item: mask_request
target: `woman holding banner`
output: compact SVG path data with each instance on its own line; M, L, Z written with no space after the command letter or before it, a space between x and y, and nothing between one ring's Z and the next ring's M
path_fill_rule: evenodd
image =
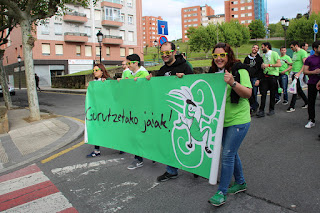
M252 87L248 71L246 70L246 66L240 63L235 57L234 53L229 44L223 43L219 43L214 47L212 55L213 57L212 66L209 72L214 73L224 73L224 80L227 84L227 95L226 100L224 124L222 140L222 145L223 149L222 154L222 161L220 181L217 193L208 200L213 206L219 206L225 203L227 197L227 193L235 194L246 190L246 183L243 175L241 162L238 154L238 150L249 129L251 120L250 113L250 105L248 100L251 96L252 92ZM228 189L233 174L235 178L235 183Z
M103 64L95 64L92 71L93 73L94 81L104 81L108 79L109 80L111 79L110 75L108 73L105 68ZM86 156L88 157L95 157L100 156L100 148L99 146L95 146L95 148L91 153Z

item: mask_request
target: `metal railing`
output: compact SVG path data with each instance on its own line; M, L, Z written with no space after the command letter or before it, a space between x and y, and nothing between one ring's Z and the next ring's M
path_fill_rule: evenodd
M121 4L120 1L121 0L102 0L104 1L114 3Z
M82 13L80 13L75 11L73 12L66 12L65 15L78 16L82 17L86 17L86 14Z
M122 22L120 17L118 18L113 17L109 16L110 17L105 17L105 20L114 21L118 22Z
M103 38L107 38L116 39L122 39L122 36L106 35L104 35Z
M73 32L65 32L64 35L78 36L88 36L87 33L83 33Z

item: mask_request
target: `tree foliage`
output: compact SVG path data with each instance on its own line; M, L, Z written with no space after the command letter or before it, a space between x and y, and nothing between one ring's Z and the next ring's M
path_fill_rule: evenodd
M251 39L264 38L266 35L266 30L262 21L257 19L257 20L252 21L249 25L250 33Z
M201 26L197 28L192 27L188 30L187 35L189 39L188 43L190 46L191 51L200 52L200 49L207 53L213 49L217 42L217 38L221 42L229 43L230 45L235 47L239 47L243 44L248 43L250 39L250 34L249 30L246 26L241 24L237 21L233 21L229 22L216 25L210 24L207 27Z

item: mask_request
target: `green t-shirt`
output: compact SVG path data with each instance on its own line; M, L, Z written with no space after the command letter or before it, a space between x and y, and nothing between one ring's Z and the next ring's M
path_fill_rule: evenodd
M128 78L131 79L138 77L139 78L143 78L149 75L149 73L142 65L136 73L134 73L128 69L123 71L122 75L122 79Z
M285 61L289 62L287 63L292 63L292 61L290 57L291 56L285 55L281 57L280 56L281 66L279 69L279 73L280 73L285 70L288 69L289 66ZM288 71L284 74L288 75L289 73L289 71Z
M279 54L277 52L270 50L267 53L263 54L263 63L266 64L272 64L272 65L277 63L277 59L278 61L280 58ZM277 67L266 67L264 70L264 74L270 75L279 76L279 68Z
M245 98L240 97L239 102L238 104L234 103L231 103L231 96L230 96L232 89L230 85L227 85L227 94L225 110L224 127L228 127L230 126L243 124L247 123L251 121L249 100ZM244 69L240 69L239 71L240 77L240 84L246 87L251 88L252 88L252 86L249 75L248 71Z
M296 73L300 71L303 65L303 59L308 57L308 55L306 51L302 49L301 48L298 52L294 52L293 55L292 60L293 62L292 69L291 71Z

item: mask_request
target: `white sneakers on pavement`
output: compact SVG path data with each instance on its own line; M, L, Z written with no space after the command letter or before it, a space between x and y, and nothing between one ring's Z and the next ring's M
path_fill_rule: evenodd
M315 122L312 122L311 120L309 121L308 122L305 126L305 128L308 128L309 129L315 126Z

